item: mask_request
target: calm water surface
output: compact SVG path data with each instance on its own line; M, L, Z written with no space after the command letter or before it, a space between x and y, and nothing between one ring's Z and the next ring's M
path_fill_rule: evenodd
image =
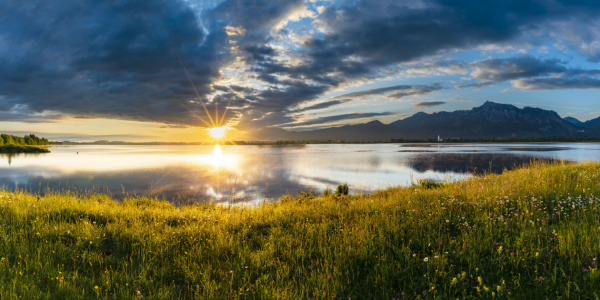
M527 163L534 159L559 159L573 161L600 160L600 144L558 144L396 144L265 146L208 146L52 146L50 154L38 154L0 155L0 185L7 189L25 189L36 192L42 192L46 189L61 190L67 189L79 192L94 191L106 192L117 198L133 195L157 196L172 201L185 201L250 202L277 198L286 194L295 194L312 189L321 193L326 187L333 188L342 183L348 183L352 192L368 192L391 186L407 185L414 181L427 178L443 181L461 180L469 177L468 173L483 170L497 172Z

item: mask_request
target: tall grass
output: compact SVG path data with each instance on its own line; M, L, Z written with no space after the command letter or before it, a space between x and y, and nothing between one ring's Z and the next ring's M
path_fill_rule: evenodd
M289 299L301 298L396 299L468 298L595 299L599 297L600 275L597 265L600 254L600 163L567 164L556 163L548 165L537 165L496 175L488 175L463 182L389 189L367 195L321 197L309 193L253 208L208 205L176 207L168 203L146 198L130 198L118 203L100 193L83 198L73 196L66 192L39 196L22 192L0 191L0 298L113 298L188 299L192 298Z

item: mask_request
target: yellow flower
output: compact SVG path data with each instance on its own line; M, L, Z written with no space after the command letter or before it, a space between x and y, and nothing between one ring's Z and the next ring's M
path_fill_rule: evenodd
M100 288L97 286L95 286L94 289L97 290Z

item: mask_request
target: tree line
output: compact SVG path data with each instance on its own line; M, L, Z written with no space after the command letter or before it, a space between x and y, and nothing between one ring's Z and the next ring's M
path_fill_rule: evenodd
M47 139L38 137L33 134L26 135L23 137L16 136L5 134L0 134L0 146L5 145L22 145L39 146L50 145L50 143Z

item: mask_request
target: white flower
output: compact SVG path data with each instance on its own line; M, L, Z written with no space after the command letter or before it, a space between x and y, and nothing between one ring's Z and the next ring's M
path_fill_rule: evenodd
M424 260L424 262L428 262L429 258L427 257L425 257Z

